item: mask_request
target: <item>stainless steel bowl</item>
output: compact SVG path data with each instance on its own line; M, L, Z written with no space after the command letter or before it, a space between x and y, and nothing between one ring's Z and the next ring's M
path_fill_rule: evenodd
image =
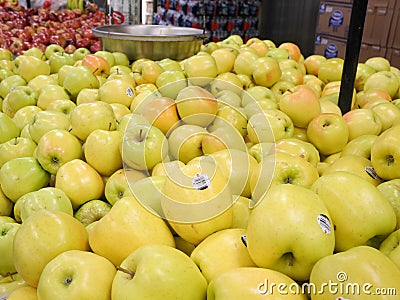
M130 60L136 60L142 58L146 58L154 60L160 60L165 58L169 58L177 60L182 60L195 54L200 50L201 46L205 40L206 36L205 32L201 29L174 26L154 25L106 25L93 28L93 34L101 40L103 50L114 52L122 52L126 54Z

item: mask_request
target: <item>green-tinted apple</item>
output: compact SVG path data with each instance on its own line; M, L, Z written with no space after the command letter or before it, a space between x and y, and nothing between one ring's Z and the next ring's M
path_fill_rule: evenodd
M130 66L130 62L128 57L127 54L119 51L113 51L112 54L114 57L114 65L120 65L129 67Z
M400 124L399 122L400 118L400 108L398 107L394 104L390 102L385 101L385 102L375 105L371 108L378 116L382 122L382 131L384 131L387 129L391 128L392 126Z
M233 201L234 201L232 206L233 210L233 218L231 228L239 228L246 229L248 224L248 220L250 216L251 212L251 210L250 206L251 202L250 198L241 196L233 195Z
M5 163L10 160L14 158L20 157L33 156L36 148L36 143L32 140L27 138L19 137L15 137L6 142L0 144L0 168Z
M396 216L393 208L389 201L380 193L376 186L360 176L346 171L337 171L320 176L311 186L311 190L315 192L320 197L327 207L332 218L333 225L335 226L335 251L343 251L359 245L370 245L376 247L382 242L384 238L394 230L396 225Z
M2 254L2 258L0 262L0 276L4 276L15 273L16 271L13 261L13 243L15 235L20 226L20 223L0 223L0 250Z
M372 74L376 72L376 70L371 66L367 64L359 62L357 65L356 74L356 76L354 86L357 92L364 90L364 85L367 78Z
M164 70L165 71L171 71L173 70L182 71L182 67L179 61L169 58L163 58L157 62Z
M92 199L94 200L90 200L82 205L75 211L74 216L74 217L82 223L85 227L92 223L97 221L99 220L109 212L111 208L110 204L102 200L96 199Z
M20 130L27 125L32 121L33 117L38 111L43 110L38 107L38 106L32 105L34 106L27 106L22 108L17 111L12 119Z
M104 192L106 200L112 205L127 194L130 190L130 186L134 184L134 182L147 177L145 173L137 170L127 168L123 168L116 171L108 178L105 184L105 190Z
M390 71L391 64L389 60L387 58L378 56L375 56L368 58L365 62L366 65L372 68L377 72L382 71Z
M3 48L0 51L0 58L1 60L5 60L12 61L13 60L13 56L12 52L9 49Z
M379 247L379 250L389 257L394 263L396 265L400 268L400 250L399 246L400 240L400 229L397 229L397 230L393 232L383 241Z
M29 133L33 140L38 143L41 137L46 133L54 129L69 130L71 125L70 118L61 112L57 111L47 110L38 111L34 116L32 120L29 124Z
M0 96L4 99L10 91L11 89L16 87L18 86L22 86L27 85L27 83L23 77L17 74L16 74L6 78L0 82Z
M50 103L56 100L70 100L69 96L63 87L58 85L44 85L40 90L37 99L37 106L44 110L47 109Z
M215 95L218 101L218 102L221 106L225 105L226 106L230 106L234 108L238 108L242 106L242 97L230 90L222 90Z
M330 214L324 202L312 190L291 184L274 186L269 189L265 196L253 210L249 219L246 236L247 240L247 246L250 256L257 266L279 271L295 280L308 280L312 269L316 262L326 256L333 254L335 243L334 229Z
M18 110L23 107L28 106L33 106L37 104L38 97L38 93L31 87L27 86L18 86L10 90L10 91L4 99L5 100L3 101L8 101L9 109L10 107L12 113L11 117L13 117ZM3 106L3 110L4 112L4 108Z
M36 158L28 155L27 157L15 158L8 161L0 168L0 186L4 193L11 201L15 202L23 195L29 192L37 190L48 185L50 180L50 174L44 170Z
M217 65L218 73L219 74L227 72L231 72L233 70L234 62L235 64L236 55L235 51L231 48L220 48L211 52L211 56L213 56Z
M17 200L18 204L18 209L14 212L16 216L23 222L36 211L44 209L51 210L55 210L62 211L72 216L73 212L72 204L66 194L61 190L57 188L51 187L45 187L35 191L27 193L22 196Z
M47 45L44 51L45 55L47 60L50 59L51 55L55 53L63 53L65 52L64 48L60 45L56 44L49 44L51 45Z
M234 63L233 70L236 74L243 74L251 77L255 69L255 64L256 60L260 57L255 53L250 51L243 51L238 54L236 58Z
M385 131L379 135L374 142L371 147L371 161L374 168L379 177L385 180L389 180L399 178L400 174L399 166L399 160L400 154L398 145L399 145L400 124L390 128Z
M158 88L160 93L165 97L169 97L170 98L175 99L181 89L185 88L188 84L185 73L181 70L166 70L160 74L157 78L155 83Z
M139 170L150 170L158 163L166 159L168 152L168 142L163 132L156 127L151 125L133 124L133 126L128 126L125 131L124 137L122 143L122 160L130 167Z
M72 99L76 99L76 98L80 91L84 88L99 88L100 84L98 78L92 73L88 67L84 66L79 66L75 67L72 67L65 76L64 80L62 81L62 85L69 94Z
M289 138L293 136L293 132L294 128L293 122L287 114L282 111L278 109L264 109L263 112L254 114L249 118L247 126L248 137L250 141L256 144L262 142L272 142L277 141L284 138Z
M98 95L99 89L97 88L83 88L78 94L76 98L76 103L77 105L88 102L97 101L99 100L99 93Z
M111 130L115 129L117 124L116 117L112 108L110 104L105 102L99 101L95 101L93 102L83 103L79 105L71 112L70 119L72 128L71 133L78 137L80 140L85 141L88 136L92 131L96 129Z
M27 84L27 85L31 87L39 94L40 94L41 87L42 88L47 85L58 85L58 82L59 78L55 78L54 75L39 75L34 78L30 80ZM72 69L72 66L68 66L66 67L71 67Z
M282 152L289 154L298 156L304 159L313 165L316 166L320 160L320 156L318 151L314 145L308 142L295 138L287 138L280 140L275 143L275 151Z
M227 148L227 149L216 151L209 155L216 160L218 166L224 174L228 180L228 184L230 185L231 193L234 195L241 195L248 198L251 194L250 187L250 179L251 175L256 167L257 163L256 159L247 152L246 149L237 149Z
M162 175L154 175L139 179L134 178L134 180L128 179L129 190L124 194L129 195L133 195L141 204L147 210L151 213L159 217L165 218L161 205L161 198L162 196L161 189L164 184L166 177Z
M36 57L32 56L28 56L20 55L14 59L14 65L13 72L19 75L27 82L39 75L49 75L51 70L50 69L50 65L46 62Z
M0 186L0 223L10 221L14 219L8 216L12 215L11 214L13 210L13 206L14 206L13 202L5 196ZM5 218L9 218L11 220L3 219Z
M75 61L72 55L69 54L64 52L55 52L48 58L48 62L50 66L50 73L53 74L58 73L59 69L64 65L74 65Z
M104 58L109 64L110 68L111 67L115 65L115 58L112 52L104 50L98 50L100 51L96 51L94 54Z
M378 189L391 204L395 212L397 217L397 221L396 230L400 228L400 200L399 202L400 196L400 179L396 178L396 179L389 180L381 183L377 186Z
M50 103L47 108L47 110L50 110L62 112L64 114L69 117L77 105L72 100L64 99L58 99L60 100L55 100Z
M389 71L379 71L370 75L366 80L364 86L364 91L367 91L371 89L379 88L384 90L388 92L392 99L393 99L397 96L400 84L400 82L396 75L393 72Z
M72 55L75 61L78 61L83 60L83 59L86 55L91 53L89 49L85 48L81 47L83 48L78 48L74 51Z

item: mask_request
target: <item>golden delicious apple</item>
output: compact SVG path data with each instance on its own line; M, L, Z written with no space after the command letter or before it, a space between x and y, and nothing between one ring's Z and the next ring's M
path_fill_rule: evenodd
M279 184L271 187L265 195L253 209L248 222L247 233L247 245L250 256L257 266L282 272L293 279L303 281L308 279L315 263L325 256L333 254L335 243L334 227L327 207L316 193L307 188L291 184Z
M42 272L38 283L37 290L38 298L43 300L58 299L62 300L84 298L88 298L102 300L110 299L112 283L116 273L115 267L110 261L103 257L92 252L79 250L67 250L53 258L44 268Z
M359 245L366 245L379 246L383 239L395 229L396 223L396 216L393 208L390 203L373 184L360 176L346 171L337 171L320 176L314 183L310 189L316 193L323 201L328 209L335 227L335 251L343 251Z
M197 245L210 234L219 230L231 227L233 214L232 203L232 196L228 181L223 172L219 169L215 160L210 156L203 156L203 157L178 169L171 171L167 177L164 184L161 189L162 196L161 201L161 205L166 218L171 226L177 234L189 242Z
M141 246L152 244L160 244L174 247L175 243L171 232L164 220L148 210L133 196L124 197L114 203L110 211L93 226L89 233L89 240L90 246L93 252L107 258L115 265L119 265L128 255Z
M64 212L47 210L39 210L33 214L22 223L14 238L13 251L14 252L13 261L16 269L18 273L30 286L37 287L42 272L47 263L59 254L68 250L77 250L88 251L89 249L87 232L82 224L72 216Z
M312 300L333 299L353 299L351 300L372 299L380 300L387 299L395 299L399 296L395 294L400 288L400 283L398 279L400 276L400 270L387 256L375 248L368 246L356 246L348 250L324 257L315 264L310 276L310 284L312 284L311 297Z
M114 279L112 286L112 299L116 300L131 299L176 300L174 299L187 300L203 300L206 298L207 286L207 282L194 262L183 252L170 246L164 245L147 245L139 248L126 257L117 268L118 271ZM156 282L156 287L153 286Z
M190 255L191 259L195 262L208 282L220 275L222 273L235 268L242 267L256 267L250 256L245 244L241 241L246 232L245 229L236 228L234 229L224 229L210 235L197 245ZM221 246L225 251L217 251Z
M209 300L224 299L237 300L250 299L259 300L268 299L266 300L278 299L305 300L309 298L303 293L301 293L301 287L296 281L281 272L265 268L255 267L240 267L226 271L218 276L210 282L207 291L207 299ZM289 289L293 291L300 291L299 293L291 293Z

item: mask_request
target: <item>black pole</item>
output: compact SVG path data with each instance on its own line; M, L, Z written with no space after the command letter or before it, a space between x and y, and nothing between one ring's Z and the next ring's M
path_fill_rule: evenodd
M366 13L368 4L368 0L354 0L350 20L348 36L346 45L346 49L343 68L338 104L343 114L347 112L351 109L351 105L353 94L358 61L362 38Z

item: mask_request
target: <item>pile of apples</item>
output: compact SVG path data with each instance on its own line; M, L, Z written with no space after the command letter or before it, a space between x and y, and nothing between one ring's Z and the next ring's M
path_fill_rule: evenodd
M374 57L358 64L351 105L348 111L341 111L338 102L344 59L312 55L304 57L299 47L290 41L277 45L272 41L253 38L244 43L240 36L233 35L220 42L204 44L198 53L181 61L168 58L157 61L146 58L130 61L125 53L100 50L92 53L84 47L67 54L61 45L52 44L43 49L32 47L16 57L7 49L0 49L0 295L6 299L164 299L367 299L395 299L400 291L400 99L400 71L382 57Z
M61 45L67 53L71 53L78 48L84 47L94 52L101 50L101 40L92 34L92 28L106 24L105 13L94 6L90 6L89 10L71 9L62 9L54 11L49 8L29 8L19 5L10 5L8 6L0 6L0 47L10 50L15 55L20 55L25 51L33 47L38 48L44 51L47 46L53 44Z

